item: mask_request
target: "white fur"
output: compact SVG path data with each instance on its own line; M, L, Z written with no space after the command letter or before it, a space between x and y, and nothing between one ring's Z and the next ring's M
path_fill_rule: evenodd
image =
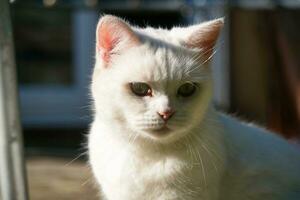
M185 36L190 33L187 28L175 28L171 30L155 29L150 28L142 29L135 28L134 32L142 42L113 57L111 67L104 67L103 61L97 54L95 70L92 83L92 90L95 106L95 116L89 136L89 148L90 162L93 172L105 198L110 200L235 200L300 199L300 153L281 138L264 130L244 124L214 111L211 105L212 84L210 70L207 63L196 58L199 52L182 46ZM177 88L186 81L200 82L200 87L197 91L195 96L188 99L181 99L176 96ZM168 125L171 130L168 134L152 134L151 131L162 128L163 121L156 113L169 106L176 110L175 115L169 120ZM129 82L147 82L153 89L154 95L150 97L137 97L132 94L128 87Z

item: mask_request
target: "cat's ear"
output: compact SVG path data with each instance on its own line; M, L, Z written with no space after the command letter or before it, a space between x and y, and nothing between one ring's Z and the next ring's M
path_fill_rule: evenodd
M184 46L189 47L187 48L199 49L201 54L201 57L205 59L209 59L212 55L214 46L215 45L222 28L224 25L224 18L221 18L217 19L202 23L198 25L194 25L186 28L184 28L185 33Z
M139 40L136 34L134 33L129 24L128 24L123 20L117 17L110 15L106 15L101 17L98 23L96 33L96 54L102 59L105 64L109 63L113 55L119 54L125 49L133 46L138 44Z

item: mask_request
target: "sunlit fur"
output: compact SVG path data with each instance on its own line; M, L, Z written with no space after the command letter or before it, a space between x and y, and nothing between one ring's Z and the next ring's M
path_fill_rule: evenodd
M95 113L89 136L89 147L90 163L97 181L105 198L109 200L215 200L219 199L238 200L294 199L300 199L300 172L300 154L280 138L263 130L243 124L217 113L211 105L212 91L211 73L208 60L200 49L190 49L182 44L194 28L176 28L169 30L148 28L144 29L133 28L134 32L140 40L140 44L129 48L117 55L113 55L110 66L106 66L97 54L92 83L92 91L95 107ZM153 96L139 97L132 93L129 86L130 82L145 82L152 88ZM198 86L195 94L190 97L185 98L177 96L177 89L186 82L197 82ZM157 113L170 106L176 111L167 124L168 130L162 129L165 123Z

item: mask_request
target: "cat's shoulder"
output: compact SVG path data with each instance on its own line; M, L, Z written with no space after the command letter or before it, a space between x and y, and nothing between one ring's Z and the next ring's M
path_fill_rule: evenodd
M235 116L219 112L218 114L218 118L221 123L221 124L225 129L227 134L238 139L241 137L247 139L248 143L250 143L253 141L257 143L262 142L266 145L272 145L277 144L277 146L284 146L288 147L293 146L288 141L278 134L271 131L261 126L254 122L251 122L243 120Z
M266 134L270 134L274 135L275 134L254 122L247 121L236 116L232 114L228 114L223 112L218 112L218 118L219 120L225 128L227 128L234 132L242 132L240 131L246 132L249 134L256 134L261 133Z
M274 133L252 123L243 122L237 118L225 114L219 113L219 119L221 123L224 128L224 140L231 154L240 157L244 157L251 162L268 162L275 165L282 165L279 163L289 162L291 166L296 166L300 167L300 147L297 146L290 143L285 139L277 134Z

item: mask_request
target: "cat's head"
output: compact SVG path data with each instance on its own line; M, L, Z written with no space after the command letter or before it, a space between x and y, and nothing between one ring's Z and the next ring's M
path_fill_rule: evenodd
M212 88L211 71L209 65L209 61L213 54L213 49L223 24L223 19L218 19L197 25L181 28L174 28L170 30L149 28L144 29L133 27L121 19L114 16L107 15L102 17L98 24L96 34L96 63L92 83L92 92L95 103L96 115L114 128L116 126L124 128L124 134L129 133L128 137L138 137L164 143L174 141L188 133L191 129L199 124L203 119L211 101L212 95Z

